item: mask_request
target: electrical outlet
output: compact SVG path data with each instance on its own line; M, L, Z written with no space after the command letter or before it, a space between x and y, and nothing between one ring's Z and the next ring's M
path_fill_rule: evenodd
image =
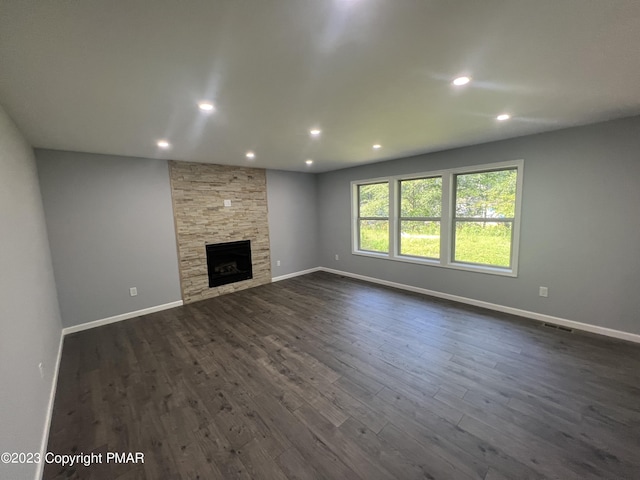
M539 296L542 297L548 297L548 288L543 286L540 286L539 289Z
M44 377L44 367L43 362L40 362L38 365L39 370L41 378L42 380Z
M278 260L277 259L276 266L281 266L281 262L282 261Z
M137 291L137 287L131 287L130 290L130 296L132 297L137 296L138 292Z
M335 260L338 261L339 261L339 255L337 254L335 254Z

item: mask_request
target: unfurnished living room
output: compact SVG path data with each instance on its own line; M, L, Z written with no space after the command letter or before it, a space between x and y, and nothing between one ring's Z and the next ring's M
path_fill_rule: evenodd
M639 479L640 472L640 2L633 0L56 0L0 0L0 480L388 479L475 480L537 479Z

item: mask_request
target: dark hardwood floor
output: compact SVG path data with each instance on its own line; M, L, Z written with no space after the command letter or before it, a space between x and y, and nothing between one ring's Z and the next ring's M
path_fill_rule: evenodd
M124 479L488 479L640 479L640 345L584 334L549 329L531 321L323 273L315 273L67 336L64 346L48 450L57 453L144 452L144 464L106 464L65 468L48 464L43 478Z

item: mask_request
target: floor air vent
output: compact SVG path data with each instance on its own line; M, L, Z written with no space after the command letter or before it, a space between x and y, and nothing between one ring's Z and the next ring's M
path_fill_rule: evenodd
M550 328L552 328L568 332L573 332L573 329L563 326L553 324L544 322L543 325L544 326Z

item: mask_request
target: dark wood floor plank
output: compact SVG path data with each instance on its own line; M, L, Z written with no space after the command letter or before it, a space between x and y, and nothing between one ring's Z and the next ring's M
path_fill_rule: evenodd
M413 405L403 410L404 405L393 404L385 401L377 395L373 396L367 395L361 399L371 408L377 411L392 424L394 428L402 430L406 438L411 438L410 442L416 442L417 447L430 452L440 458L448 465L455 465L455 468L471 478L482 478L486 472L487 466L483 460L469 453L470 448L477 448L476 439L472 439L464 445L467 450L459 446L461 440L455 435L457 427L426 408L417 408Z
M504 452L511 457L546 476L553 478L576 479L588 479L605 478L595 469L588 464L578 465L567 463L564 456L566 452L562 452L545 444L529 434L521 434L512 428L507 432L498 429L473 417L465 415L458 426L473 435L484 440L494 448Z
M484 480L511 480L511 478L504 475L498 470L492 467L490 467L488 472Z
M316 383L312 380L304 377L297 372L282 365L278 365L268 360L260 359L258 363L268 375L280 382L307 402L312 405L326 418L337 427L348 418L348 415L335 405L321 393L321 389L329 388L329 384L324 382Z
M387 421L380 413L372 409L352 395L346 392L337 385L333 385L329 388L321 393L341 410L351 417L360 421L370 429L377 433L383 428Z
M311 432L315 435L337 455L340 459L363 479L386 479L390 480L394 478L385 468L371 458L354 442L347 437L337 428L325 419L312 407L304 405L294 413Z
M319 272L66 336L47 450L59 453L141 451L146 463L65 468L46 464L43 479L123 480L188 479L334 479L405 478L501 480L509 479L640 478L640 345L588 334L563 332L522 318Z
M442 480L454 478L462 480L479 479L483 479L485 475L486 470L483 466L477 471L468 471L467 466L450 458L445 458L441 456L431 448L427 448L413 441L411 437L407 436L406 432L398 428L394 424L390 423L378 434L378 438L385 444L385 450L397 451L404 457L408 459L421 470L421 477L436 480L442 479Z
M407 437L400 441L388 438L398 433L394 426L388 424L385 428L390 427L381 435L377 435L355 419L350 419L339 427L343 434L358 444L370 457L374 458L398 479L410 479L417 478L438 479L459 478L465 480L472 478L459 471L452 465L436 455L414 443Z
M402 388L402 386L394 386L394 389L387 387L383 388L376 396L386 402L399 407L400 410L414 410L425 409L446 420L455 425L461 420L463 413L459 410L446 403L442 402L434 396L424 395L421 396Z
M276 462L289 480L317 480L327 478L326 476L322 475L308 463L296 448L290 448L277 457Z
M640 442L626 433L626 429L610 429L598 427L592 427L588 421L588 417L584 417L578 422L570 422L556 415L544 408L540 408L512 397L507 406L523 415L534 419L539 423L544 424L558 432L580 439L591 445L612 455L619 451L628 456L632 456L640 450Z
M350 479L361 478L342 461L339 456L334 454L328 446L296 417L273 398L265 395L257 400L258 407L269 420L273 428L280 428L291 441L302 456L314 469L330 478L341 478Z
M446 399L455 405L466 414L477 419L498 430L502 433L518 439L527 438L527 445L533 445L540 442L556 446L558 452L562 452L562 457L568 462L575 462L581 469L586 465L589 472L597 471L604 477L608 476L626 478L632 473L628 466L619 463L617 457L609 451L611 447L599 448L580 436L576 429L576 425L550 425L540 420L537 415L531 416L525 415L506 406L480 396L468 395L462 400L450 396Z
M240 450L238 454L248 473L249 478L258 480L262 479L267 480L287 480L286 476L272 457L262 446L259 439L253 439Z

